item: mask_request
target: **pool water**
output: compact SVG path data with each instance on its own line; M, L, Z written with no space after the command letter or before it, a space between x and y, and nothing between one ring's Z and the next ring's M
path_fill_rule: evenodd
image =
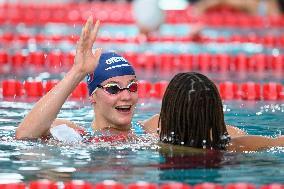
M238 153L232 152L201 151L192 149L185 152L174 152L170 149L166 149L157 145L157 139L150 135L139 134L137 139L124 143L111 143L103 142L91 144L68 144L60 143L52 139L48 141L34 140L21 141L14 138L16 128L26 114L30 111L37 99L27 99L23 98L17 99L0 98L0 183L15 182L28 182L40 179L48 179L54 181L84 180L94 183L104 180L115 180L126 184L141 181L153 182L160 184L175 181L191 184L210 182L225 184L236 182L247 182L259 185L277 182L284 183L284 148L282 147L268 149L263 151ZM208 43L186 42L120 43L122 42L112 43L99 42L94 44L104 49L116 50L123 53L128 52L141 53L150 52L155 54L168 53L176 54L187 53L195 55L203 53L236 55L242 53L248 55L259 54L278 56L284 53L284 47L274 47L253 43ZM227 124L235 125L251 134L262 135L274 137L283 134L284 112L284 101L266 101L224 100L225 120ZM0 35L11 32L16 35L27 34L34 36L41 34L48 36L63 35L70 37L79 36L82 26L77 25L53 24L46 23L45 26L38 26L30 27L23 24L13 25L0 25ZM250 81L261 83L272 81L284 84L283 70L276 74L272 69L260 73L254 72L227 72L223 73L215 72L203 73L217 83L227 81L231 81L239 83ZM0 43L0 50L7 51L9 55L19 52L27 53L41 51L47 54L53 51L59 51L67 53L75 50L75 45L67 41L36 43L34 39L24 44L20 44L16 42L7 43ZM75 122L86 128L90 126L93 116L93 111L87 99L74 101L69 100L63 106L58 116ZM245 36L251 34L261 37L269 34L279 36L283 35L283 28L237 28L207 27L201 32L202 36L213 38L237 35ZM40 73L28 73L28 69L20 67L23 72L19 73L12 69L0 75L0 81L7 79L15 79L22 81L33 79L44 81L54 79L61 79L63 74L59 73L48 73L48 69ZM113 24L103 24L99 33L99 37L119 37L130 38L138 35L138 29L132 24L125 25ZM148 98L139 100L134 117L134 121L144 120L160 111L161 99ZM162 26L159 32L161 36L173 36L182 37L188 35L191 29L191 25L177 24L166 24ZM177 72L162 73L158 70L137 70L138 79L154 82L164 80L168 80Z
M125 183L132 183L140 180L157 183L166 183L172 181L176 181L194 184L205 182L213 182L223 184L235 182L249 182L257 185L275 182L283 183L284 169L284 148L274 148L258 152L237 153L229 152L199 152L191 151L174 154L171 150L165 150L156 145L156 139L149 135L140 134L137 140L124 143L111 144L106 142L90 144L81 144L71 145L59 143L53 140L46 142L37 140L33 141L19 141L14 139L15 129L22 119L33 106L34 102L7 101L0 101L0 115L1 119L0 126L0 182L17 182L22 181L27 182L42 179L46 179L63 182L78 179L95 183L104 180L115 180ZM251 134L256 134L268 136L276 136L283 133L284 111L284 104L276 101L224 101L225 119L227 123L235 125ZM58 117L69 119L87 128L91 124L93 113L91 107L87 101L68 101L64 105ZM138 104L133 121L143 120L158 112L162 101L155 99L141 99Z

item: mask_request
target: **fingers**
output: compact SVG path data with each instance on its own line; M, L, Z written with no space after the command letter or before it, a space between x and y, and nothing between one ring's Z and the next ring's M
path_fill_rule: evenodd
M83 49L87 48L91 48L93 43L92 38L92 36L91 38L93 31L92 33L93 23L93 17L91 16L87 19L86 23L82 29L80 37L78 44L78 47Z
M87 20L87 21L85 25L86 35L88 38L91 34L91 32L93 25L93 18L91 15Z
M96 58L95 62L98 62L100 57L102 53L102 48L98 48L96 49L95 50L95 60Z
M96 38L100 25L100 20L97 20L93 30L91 34L91 40L92 44L95 42Z

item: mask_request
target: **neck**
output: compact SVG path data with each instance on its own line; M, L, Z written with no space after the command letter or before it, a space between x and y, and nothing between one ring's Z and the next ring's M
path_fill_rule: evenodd
M97 119L92 122L92 127L93 131L105 131L105 130L117 132L127 132L131 131L131 123L130 125L126 125L122 126L110 124L101 122L97 120Z

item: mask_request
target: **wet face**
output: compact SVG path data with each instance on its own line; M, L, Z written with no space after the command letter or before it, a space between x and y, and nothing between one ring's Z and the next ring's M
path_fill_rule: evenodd
M103 128L110 127L115 128L119 130L126 130L130 128L131 122L138 99L138 92L134 90L137 81L135 76L131 75L126 75L124 76L119 76L111 78L101 83L100 87L96 89L96 90L92 96L94 102L94 106L96 118L96 128Z

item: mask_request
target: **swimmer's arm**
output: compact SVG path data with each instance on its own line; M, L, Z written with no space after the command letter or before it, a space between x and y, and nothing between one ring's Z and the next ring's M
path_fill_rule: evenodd
M232 139L231 142L227 148L228 150L233 151L240 151L238 152L245 151L254 151L261 150L273 147L284 147L284 136L276 137L278 138L272 138L263 136L249 135L245 135L247 136L243 136L237 137Z
M20 124L16 130L16 134L15 135L16 139L30 139L37 138L41 137L48 132L51 126L65 101L72 92L76 87L84 78L87 74L92 72L95 68L100 57L102 49L96 49L95 54L93 54L92 49L93 44L95 40L98 31L99 25L98 21L93 28L93 17L90 16L82 30L82 31L76 50L75 62L70 71L66 75L55 87L39 100L28 114Z
M158 125L159 119L159 114L157 114L153 116L148 119L143 121L142 123L141 121L141 124L143 127L146 133L153 134L157 134Z
M248 134L244 131L234 126L228 125L226 125L226 126L228 133L231 137L232 138L242 136L244 136Z
M79 83L83 79L81 75L77 73L75 69L71 69L63 79L50 91L38 101L32 109L26 116L22 122L21 122L16 130L16 139L30 139L37 138L41 137L47 133L55 119L65 101L74 89Z

